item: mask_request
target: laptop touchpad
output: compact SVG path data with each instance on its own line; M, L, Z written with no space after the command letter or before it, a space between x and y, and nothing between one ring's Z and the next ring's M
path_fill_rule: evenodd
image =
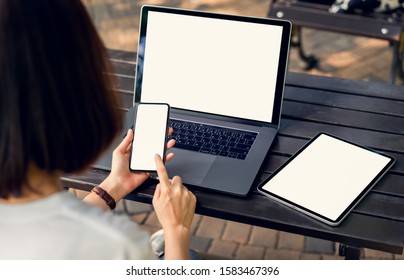
M172 150L174 153L174 158L167 163L167 168L170 179L171 178L176 175L180 176L185 184L194 184L199 185L203 180L215 160L215 156L207 154L198 153L197 157L195 156L195 152L178 149L173 148Z

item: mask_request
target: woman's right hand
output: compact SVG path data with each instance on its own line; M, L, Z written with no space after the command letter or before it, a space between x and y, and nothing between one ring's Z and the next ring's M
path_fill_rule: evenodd
M171 181L169 178L166 169L160 156L156 155L155 158L158 176L160 182L156 188L153 199L153 205L159 221L163 228L165 236L165 259L189 259L189 246L191 230L191 225L195 210L196 202L196 197L182 184L182 180L179 176L175 176Z

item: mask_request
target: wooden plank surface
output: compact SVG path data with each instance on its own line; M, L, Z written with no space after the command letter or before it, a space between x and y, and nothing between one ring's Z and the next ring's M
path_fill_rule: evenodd
M288 74L280 131L247 198L235 197L191 187L198 199L197 213L216 217L310 236L398 254L402 253L404 237L404 105L404 92L402 88L394 85L384 85L322 77L316 77L295 73ZM392 154L398 160L393 168L375 187L339 227L333 227L323 224L263 196L256 191L257 184L266 178L314 136L320 132L327 132L347 139ZM124 100L124 107L129 108L132 104L134 81L135 54L117 51L110 51L119 83L118 89ZM88 190L94 185L98 184L107 176L107 172L95 169L91 169L83 174L65 177L65 186ZM155 181L151 180L126 198L151 204Z

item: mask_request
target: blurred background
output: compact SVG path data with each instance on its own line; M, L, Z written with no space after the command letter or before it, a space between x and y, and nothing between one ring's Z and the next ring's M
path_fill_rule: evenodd
M105 43L108 48L132 51L136 51L137 47L140 7L145 4L166 6L242 15L258 17L266 17L271 0L151 0L82 0L85 4ZM308 29L303 29L304 47L306 53L315 55L320 61L318 69L310 70L311 74L331 76L359 80L382 82L388 82L392 55L387 42L380 40ZM289 71L304 71L305 64L298 57L296 48L292 48L290 55Z

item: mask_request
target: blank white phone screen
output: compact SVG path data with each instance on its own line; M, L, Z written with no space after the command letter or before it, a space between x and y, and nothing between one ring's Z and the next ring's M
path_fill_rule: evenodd
M134 129L134 137L130 165L130 170L147 171L155 171L156 167L154 157L157 154L164 158L164 154L166 142L167 122L168 118L169 106L166 104L138 104Z

